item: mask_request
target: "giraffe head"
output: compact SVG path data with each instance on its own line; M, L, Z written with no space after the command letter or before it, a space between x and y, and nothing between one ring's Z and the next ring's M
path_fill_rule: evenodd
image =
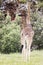
M19 7L19 11L18 15L22 17L25 16L26 18L27 13L27 9L25 5L26 4L20 4Z

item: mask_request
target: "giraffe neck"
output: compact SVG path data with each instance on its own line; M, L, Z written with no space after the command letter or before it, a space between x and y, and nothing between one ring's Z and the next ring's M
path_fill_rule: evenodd
M26 17L22 17L21 24L21 29L26 29L24 28L28 27L32 28L29 18L27 21Z

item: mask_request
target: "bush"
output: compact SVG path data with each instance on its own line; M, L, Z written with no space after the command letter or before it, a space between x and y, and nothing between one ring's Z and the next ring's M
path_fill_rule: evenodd
M20 26L19 26L17 21L13 22L10 21L9 16L4 23L1 24L3 24L0 30L0 52L7 53L14 52L18 52L20 48ZM7 21L7 22L6 23L6 21ZM16 22L17 22L17 23L16 24Z
M4 20L5 18L4 14L0 9L0 21Z
M40 49L43 48L43 14L42 16L41 12L37 12L32 15L32 19L33 23L32 21L33 28L35 32L35 34L33 42L33 47L35 44L36 48Z

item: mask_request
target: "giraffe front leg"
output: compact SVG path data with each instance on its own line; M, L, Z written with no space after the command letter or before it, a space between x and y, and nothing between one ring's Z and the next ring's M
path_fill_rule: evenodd
M28 54L29 60L30 61L31 49L32 42L32 38L30 37L27 42L28 42L27 45Z
M30 38L27 36L26 38L27 46L27 50L26 48L27 52L26 50L27 54L27 60L31 61L30 60L30 56L31 48L31 43L32 43Z

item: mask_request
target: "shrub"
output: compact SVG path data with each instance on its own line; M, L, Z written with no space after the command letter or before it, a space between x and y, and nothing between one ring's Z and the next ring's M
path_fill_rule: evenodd
M42 15L40 11L40 13L38 12L37 12L32 15L32 19L33 23L32 21L33 28L35 32L35 34L33 42L33 47L34 45L37 46L38 49L43 48L43 15ZM34 16L34 14L35 14L35 15Z
M8 20L9 16L4 23L1 24L3 24L0 30L0 52L7 53L14 52L18 52L20 48L20 27L16 22L18 21L12 22L10 20L9 18ZM7 21L7 22L6 23L6 21Z

